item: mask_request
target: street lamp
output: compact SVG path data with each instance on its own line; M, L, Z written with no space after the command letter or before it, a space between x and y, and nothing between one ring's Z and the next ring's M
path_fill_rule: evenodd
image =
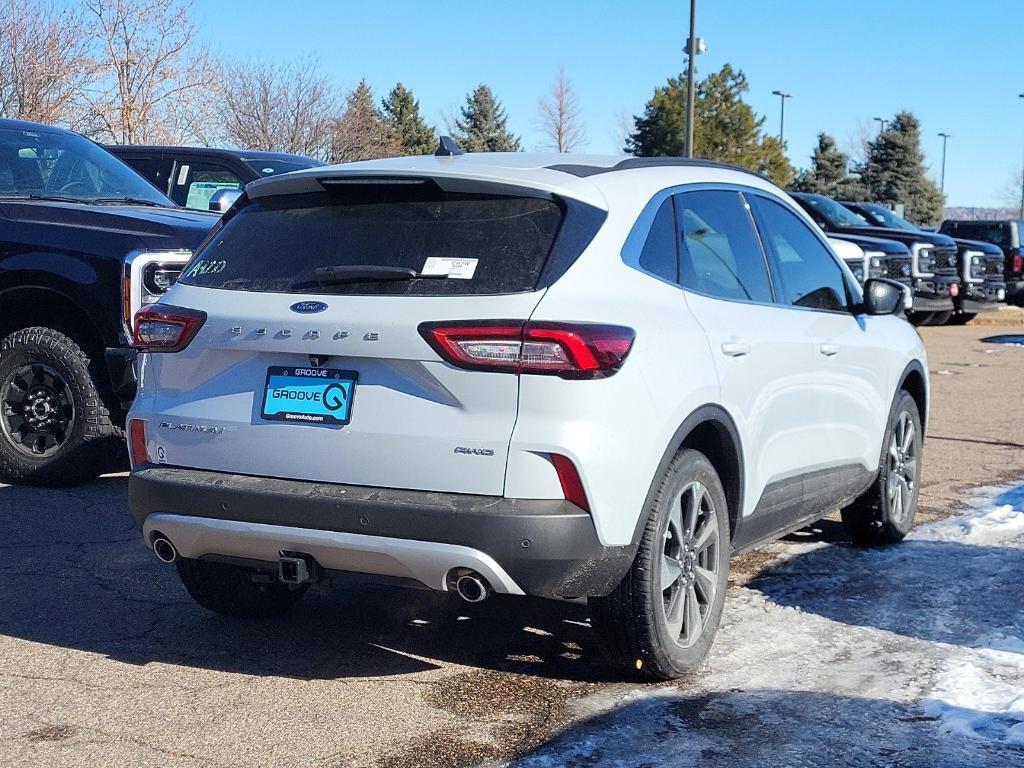
M879 123L880 127L879 128L879 136L884 132L886 122L889 122L885 119L880 117L874 117L873 120Z
M940 191L944 192L944 182L946 162L946 153L947 141L952 135L941 131L938 135L943 138L942 151L942 160L940 182Z
M784 125L785 105L786 99L792 98L792 94L779 90L774 90L772 94L780 97L781 110L780 111L780 122L779 137L780 143L784 143Z
M704 41L696 36L696 20L697 0L690 0L690 16L689 37L686 42L686 49L688 58L687 73L686 131L684 145L684 156L689 158L693 156L695 96L695 56L706 51L706 47Z
M1021 179L1021 194L1020 213L1020 217L1024 220L1024 164L1022 164ZM1019 94L1019 98L1024 99L1024 93Z

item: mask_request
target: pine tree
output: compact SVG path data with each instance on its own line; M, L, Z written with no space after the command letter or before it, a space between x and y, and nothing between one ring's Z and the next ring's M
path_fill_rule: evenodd
M520 139L512 134L507 127L507 117L504 110L487 85L481 84L471 93L467 95L466 103L461 109L461 116L455 120L454 138L466 152L505 152L521 150Z
M865 195L864 189L859 179L848 174L849 157L838 149L834 138L826 133L819 133L818 143L812 155L810 168L802 170L792 185L794 191L820 194L842 200L861 200Z
M437 144L437 136L435 130L426 124L421 115L418 102L413 96L412 92L399 81L382 102L382 112L385 121L391 129L403 153L411 155L421 155L433 152Z
M719 72L710 74L695 86L694 156L734 164L764 173L777 183L786 185L794 173L779 139L763 135L764 117L758 115L741 98L748 88L745 75L727 64ZM686 76L669 79L666 85L658 88L646 106L644 114L634 118L635 131L627 140L625 150L633 154L647 156L672 156L682 154L686 122Z
M935 183L927 177L920 145L920 123L914 115L905 111L897 114L889 127L868 145L867 157L861 172L861 178L871 200L886 204L903 204L906 218L915 224L924 225L935 225L941 219L944 196Z
M365 79L346 97L346 106L344 114L335 123L332 133L332 162L340 163L394 156L400 154L399 143L377 107L371 90Z

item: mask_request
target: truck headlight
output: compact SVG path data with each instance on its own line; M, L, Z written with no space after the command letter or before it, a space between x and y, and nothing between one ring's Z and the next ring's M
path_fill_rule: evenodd
M865 253L865 257L868 268L868 276L873 278L886 277L885 254L881 252L874 252L870 251Z
M128 254L124 261L122 281L122 315L123 325L127 336L131 339L133 319L136 312L143 307L155 303L175 282L183 269L192 256L192 252L187 250L167 250L163 251L134 251Z

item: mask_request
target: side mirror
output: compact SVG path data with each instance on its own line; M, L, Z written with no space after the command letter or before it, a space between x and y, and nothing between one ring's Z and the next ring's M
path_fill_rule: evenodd
M243 193L241 189L224 189L216 190L209 200L209 210L215 212L222 213L228 210Z
M913 295L909 287L894 280L873 278L866 281L863 288L864 298L864 312L869 315L883 315L894 314L912 307Z

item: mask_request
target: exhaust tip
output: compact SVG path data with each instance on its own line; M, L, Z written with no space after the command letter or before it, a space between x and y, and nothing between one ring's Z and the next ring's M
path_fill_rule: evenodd
M172 563L177 559L178 555L177 550L167 537L157 536L153 541L152 548L159 560L165 563Z
M488 598L492 590L484 578L474 572L462 575L455 582L456 593L465 601L471 603L479 603Z

